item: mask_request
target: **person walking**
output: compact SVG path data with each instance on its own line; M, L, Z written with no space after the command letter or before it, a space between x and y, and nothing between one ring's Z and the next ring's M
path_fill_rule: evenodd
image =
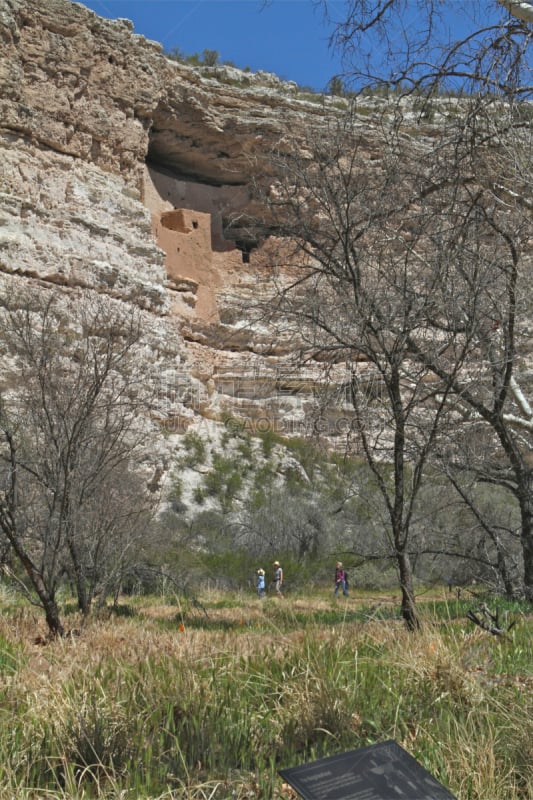
M342 562L337 561L335 571L335 578L334 597L338 597L339 589L342 589L343 595L348 597L347 575L346 571L343 566Z
M283 571L279 561L275 561L273 564L274 570L273 574L273 578L271 582L274 586L277 597L283 597L282 591L283 581Z
M256 584L258 597L261 598L265 597L266 592L265 591L265 571L261 568L257 570L257 577Z

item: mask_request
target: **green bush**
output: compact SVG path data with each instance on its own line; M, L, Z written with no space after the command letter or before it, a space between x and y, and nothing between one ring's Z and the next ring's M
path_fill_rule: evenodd
M197 485L193 491L193 496L194 502L198 505L202 505L205 501L206 494L203 488Z
M202 59L203 65L208 66L215 66L218 64L220 55L218 51L210 49L204 49L202 53Z
M261 439L264 457L268 459L272 454L273 449L275 445L279 440L271 429L266 430L268 431L260 432L258 437Z
M344 84L342 80L339 76L335 76L331 78L328 84L328 90L329 94L336 96L342 96L344 93Z
M206 459L206 444L200 435L192 431L185 434L182 439L182 445L186 452L186 454L180 460L180 464L184 467L189 468L193 468L204 463Z
M218 498L223 508L228 511L231 507L234 499L243 486L242 469L237 461L233 458L226 458L215 452L213 459L213 469L204 476L204 488L207 495Z

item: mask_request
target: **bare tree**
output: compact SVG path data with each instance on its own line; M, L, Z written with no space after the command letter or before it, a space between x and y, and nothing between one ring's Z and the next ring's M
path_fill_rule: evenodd
M139 315L110 308L98 299L76 298L75 308L64 294L25 295L4 303L2 310L2 340L12 361L12 368L5 374L0 399L0 428L2 432L2 490L0 494L0 527L27 576L32 591L45 612L48 627L53 634L64 633L56 601L58 588L66 573L73 582L81 611L87 615L96 587L104 584L132 544L133 518L149 510L148 489L137 486L136 497L126 488L138 460L143 458L147 432L144 414L147 400L140 359L136 358L142 334Z
M523 586L526 596L532 596L533 566L532 469L529 457L533 430L531 410L521 387L529 384L523 356L528 350L527 327L531 305L529 240L531 233L530 214L502 188L512 182L518 188L521 183L509 154L520 150L495 147L489 119L484 127L478 114L472 123L491 132L492 144L482 143L474 129L471 137L479 143L475 147L461 139L443 145L443 152L449 156L440 169L436 164L426 186L436 188L432 199L445 209L431 238L417 239L417 248L434 267L433 307L426 323L426 337L410 337L409 346L411 356L441 380L450 381L459 438L454 448L452 439L447 443L451 460L477 470L479 480L504 486L513 494L520 509L524 568ZM463 354L460 371L450 364L450 353L467 340L470 344ZM465 442L482 442L483 447L466 447ZM485 427L485 434L480 437L480 425ZM503 165L505 176L496 170Z
M77 545L76 550L83 565L85 607L80 610L87 614L94 600L98 597L98 607L103 606L110 595L116 601L127 578L146 558L146 543L153 524L153 517L159 501L158 494L147 491L146 479L136 471L134 465L120 464L104 480L82 509L77 530ZM77 586L77 577L69 559L66 569L72 584Z
M527 97L532 91L527 79L529 72L527 54L533 19L533 4L514 0L443 0L423 0L411 4L403 0L350 0L341 7L341 18L337 16L339 7L327 0L317 0L334 27L330 43L342 56L345 68L345 80L350 81L357 87L385 87L401 93L422 91L427 96L451 92L468 96L483 96L486 103L503 94L508 97L511 84L514 96Z
M479 482L474 482L473 490L469 490L464 480L459 480L457 475L450 471L449 479L464 504L470 511L481 533L485 551L492 550L494 554L492 560L494 573L499 579L507 597L514 597L516 590L516 578L519 573L510 542L516 538L514 529L508 525L502 525L499 521L494 509L488 509L490 513L484 513L483 505L475 494ZM487 562L491 556L487 553Z
M402 595L402 615L410 628L417 625L409 544L411 521L426 464L446 414L453 410L451 388L472 341L463 330L447 349L449 373L439 377L420 359L412 358L413 342L436 345L437 334L427 328L435 305L435 292L443 288L436 274L442 268L444 256L434 264L414 244L431 241L442 217L442 209L431 204L431 188L426 194L422 171L428 142L416 147L402 147L393 130L389 148L382 137L383 158L379 165L368 155L374 144L363 135L356 115L332 119L328 129L306 135L301 157L292 152L278 158L277 165L281 178L269 196L270 224L292 243L292 253L286 246L283 267L274 277L278 282L274 300L276 316L285 333L292 329L298 339L303 359L327 364L326 380L334 380L335 369L342 363L353 412L354 445L363 453L375 477L387 511L391 544L396 560ZM421 201L425 212L418 213Z
M407 5L399 0L353 0L343 7L345 15L336 28L333 40L346 59L347 74L354 80L395 88L396 96L385 105L382 121L382 178L381 204L363 227L351 211L361 201L361 179L352 168L344 169L345 180L329 195L314 196L310 183L316 174L307 164L308 184L302 196L301 182L293 197L314 205L315 226L306 225L300 210L300 236L309 242L308 253L314 258L319 222L340 196L344 211L344 224L330 227L337 240L336 262L330 259L326 269L343 265L351 273L352 293L360 292L362 254L370 251L386 270L393 254L398 264L403 256L406 291L400 306L407 317L417 305L421 310L419 324L406 329L400 314L383 325L389 338L405 334L406 363L416 362L427 383L431 373L452 404L458 430L484 423L491 431L484 454L486 478L508 487L520 508L524 595L533 600L533 469L530 458L533 417L524 353L528 352L528 322L531 311L530 271L531 209L531 127L529 121L531 91L529 52L531 37L531 4L502 2L491 5L493 14L475 22L456 43L447 36L447 14L458 14L458 4L417 3L419 15L404 27ZM407 142L408 127L421 122L409 94L416 91L437 102L438 126L419 126L417 138ZM464 97L450 105L446 94L461 92ZM379 296L383 308L391 307L388 297Z

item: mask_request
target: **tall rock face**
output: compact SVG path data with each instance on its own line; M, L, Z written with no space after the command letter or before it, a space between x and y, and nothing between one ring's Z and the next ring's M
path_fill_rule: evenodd
M257 176L269 182L268 150L290 130L293 142L301 129L322 122L323 105L303 99L294 85L267 74L250 74L224 67L197 69L166 59L160 45L134 34L129 20L108 21L70 0L0 0L0 290L4 295L23 285L40 292L59 286L63 292L96 292L111 302L132 303L144 313L151 358L162 386L156 416L168 429L171 422L180 432L203 420L237 416L249 420L282 420L282 433L297 433L303 402L317 377L313 371L292 373L289 347L274 346L270 331L250 324L242 310L248 298L258 291L258 278L264 258L260 246L235 225L228 234L228 219L253 208L251 185ZM163 454L172 449L167 438L159 443Z

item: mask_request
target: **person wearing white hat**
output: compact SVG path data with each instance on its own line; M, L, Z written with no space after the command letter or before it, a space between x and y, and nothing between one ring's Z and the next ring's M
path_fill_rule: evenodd
M283 581L283 571L278 560L273 563L274 569L272 583L274 584L276 595L279 597L283 597L282 591Z

